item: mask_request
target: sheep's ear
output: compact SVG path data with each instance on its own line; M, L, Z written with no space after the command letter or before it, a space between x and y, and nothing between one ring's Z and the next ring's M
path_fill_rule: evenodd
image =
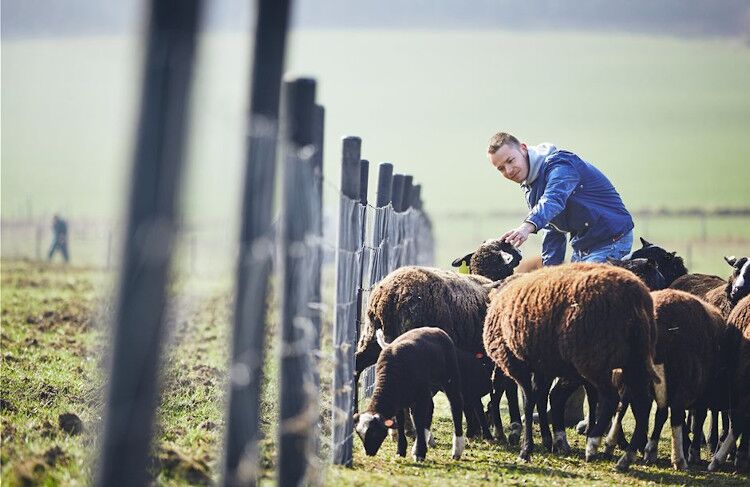
M642 237L640 237L640 240L642 244L643 249L644 248L650 246L654 245L653 244L649 242L645 239Z
M462 257L460 257L456 259L452 262L452 267L460 267L463 261L464 262L469 266L471 257L474 255L474 251Z
M734 264L737 262L737 258L734 256L724 256L724 260L731 266L734 267Z

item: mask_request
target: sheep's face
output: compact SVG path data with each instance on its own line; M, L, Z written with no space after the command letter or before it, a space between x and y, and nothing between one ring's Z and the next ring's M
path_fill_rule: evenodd
M367 412L360 414L354 414L355 429L363 444L365 452L368 456L372 456L376 455L388 433L388 428L395 428L395 421L392 419L383 420L379 414L374 414Z
M468 254L453 261L453 267L459 267L463 261L469 263L471 273L481 275L488 278L493 281L503 280L513 274L515 266L516 268L521 260L521 255L519 251L509 243L496 239L484 242L475 252Z
M676 252L669 252L663 248L653 244L642 238L641 237L642 248L632 252L622 260L631 260L641 258L648 259L654 261L658 269L666 281L665 287L670 285L677 278L687 273L687 269L684 265L684 260L680 257L676 256Z
M609 264L624 268L630 271L640 278L643 283L652 291L664 289L667 287L666 280L659 270L655 261L649 259L639 258L628 260L607 259Z
M750 294L750 260L746 257L739 258L731 257L725 257L725 259L733 268L733 273L729 280L730 286L728 290L729 298L733 305L737 303L741 299L749 294Z

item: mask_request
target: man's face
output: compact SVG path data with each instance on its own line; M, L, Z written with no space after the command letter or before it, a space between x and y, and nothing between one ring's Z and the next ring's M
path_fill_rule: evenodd
M493 166L506 178L520 184L528 177L529 167L527 145L521 144L517 147L512 144L504 144L493 154L488 153L488 157Z

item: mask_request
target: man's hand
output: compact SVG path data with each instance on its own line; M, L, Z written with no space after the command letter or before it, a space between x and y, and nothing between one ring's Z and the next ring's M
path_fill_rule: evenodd
M520 247L528 238L529 234L535 231L536 229L534 225L528 222L524 222L517 228L502 235L500 239L509 243L516 247Z

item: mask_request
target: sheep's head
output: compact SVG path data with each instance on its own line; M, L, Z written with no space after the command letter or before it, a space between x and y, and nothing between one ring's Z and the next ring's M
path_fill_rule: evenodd
M733 272L728 280L727 289L727 294L732 305L736 305L738 301L750 293L750 259L746 257L737 258L733 256L724 258L727 263L733 267Z
M674 280L688 272L681 257L676 256L676 252L669 252L663 248L653 244L641 237L640 239L642 244L642 248L632 252L622 260L630 260L639 258L643 258L653 260L664 278L666 282L666 286L669 286Z
M627 260L609 259L606 262L612 265L624 268L632 272L643 281L646 286L652 291L664 289L667 287L665 278L659 270L656 262L653 259L639 258Z
M355 430L362 441L365 451L368 456L372 456L376 455L388 433L388 428L396 428L395 418L391 418L383 420L378 413L365 412L361 414L357 413L352 416L355 424Z
M509 243L496 239L484 242L476 251L454 260L452 264L455 267L459 267L462 262L468 262L471 273L482 275L494 281L500 280L512 275L515 267L517 267L521 260L521 255L519 251Z

